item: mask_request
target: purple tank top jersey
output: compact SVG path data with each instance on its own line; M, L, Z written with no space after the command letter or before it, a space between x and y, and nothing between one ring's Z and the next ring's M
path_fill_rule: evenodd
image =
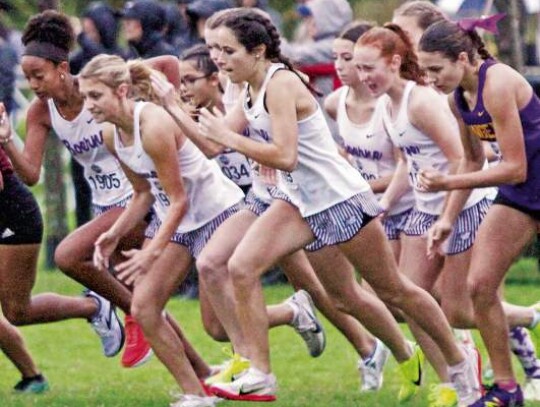
M4 150L0 147L0 172L3 174L12 174L13 172L13 168L9 159L7 155Z
M525 182L513 185L499 185L499 193L511 201L528 209L540 210L540 99L534 93L526 106L519 111L520 120L522 125L527 163L527 178ZM455 102L465 124L471 133L482 140L491 141L496 141L496 136L491 116L485 109L482 95L485 82L487 69L497 63L495 60L486 60L481 66L479 72L479 82L477 100L474 109L470 110L464 98L462 88L458 88L454 93Z

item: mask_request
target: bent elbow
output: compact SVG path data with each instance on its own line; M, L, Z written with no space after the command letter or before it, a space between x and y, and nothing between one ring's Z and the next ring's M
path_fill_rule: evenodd
M281 163L280 170L288 172L292 172L297 168L298 162L296 157L293 158L285 160Z
M519 184L525 182L527 179L527 172L525 168L523 168L516 171L513 176L513 183L515 184Z

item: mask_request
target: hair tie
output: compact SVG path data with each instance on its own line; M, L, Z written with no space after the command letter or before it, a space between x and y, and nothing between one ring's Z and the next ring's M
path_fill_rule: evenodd
M497 23L506 16L506 13L498 13L491 16L483 16L479 18L465 18L458 21L457 23L460 28L467 32L470 32L477 28L481 28L485 30L494 34L499 34Z

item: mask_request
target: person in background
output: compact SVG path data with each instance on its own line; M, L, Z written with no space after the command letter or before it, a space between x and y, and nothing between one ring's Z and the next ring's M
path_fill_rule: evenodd
M273 23L281 34L282 30L283 20L281 14L276 10L270 6L268 0L235 0L238 7L242 7L251 8L253 7L261 9L269 15Z
M304 20L310 40L302 43L292 43L282 40L282 53L292 61L300 70L308 75L310 79L310 83L320 94L317 100L320 104L324 103L324 98L340 85L339 80L335 71L332 51L333 41L347 24L352 22L353 13L349 2L345 0L313 0L303 4L299 4L297 8L298 13ZM324 113L334 138L338 134L336 124Z
M175 55L175 50L164 38L163 31L166 25L166 13L164 8L161 3L153 0L142 0L134 2L128 2L124 8L123 13L123 29L125 37L129 44L128 59L145 58L149 58L164 55Z

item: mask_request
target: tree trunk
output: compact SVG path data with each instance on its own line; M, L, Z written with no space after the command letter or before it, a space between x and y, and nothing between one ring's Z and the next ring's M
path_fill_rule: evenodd
M68 233L66 212L66 194L63 179L63 162L61 152L63 147L59 139L52 133L47 139L44 161L45 169L45 180L44 184L45 188L46 224L45 232L46 240L46 269L55 269L54 256L54 252L59 243Z

